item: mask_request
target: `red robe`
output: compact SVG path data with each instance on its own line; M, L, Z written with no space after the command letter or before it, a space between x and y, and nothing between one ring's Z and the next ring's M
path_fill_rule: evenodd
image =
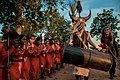
M5 47L1 42L0 44L0 64L2 65L6 65L8 62L8 51L6 49L5 51ZM0 69L0 80L8 80L8 73L9 75L8 70L10 69ZM9 50L9 54L10 56L14 50L14 46L11 46Z
M24 51L24 62L22 62L22 76L24 79L25 80L29 80L30 78L30 74L29 76L30 72L29 74L30 70L30 53L29 55L28 50L26 45L25 43L23 47Z
M32 80L37 79L39 79L39 69L40 71L39 66L39 55L38 57L39 54L37 50L37 48L33 43L32 45L34 46L31 46L31 49L33 52L30 57L30 76ZM37 56L36 57L36 55L37 55Z
M44 70L45 69L46 61L46 57L45 59L46 55L46 49L45 44L43 44L40 46L40 50L41 52L39 58L39 64L41 69Z
M22 72L21 68L22 70L22 64L21 66L22 62L20 61L18 62L12 62L12 65L10 69L10 79L13 80L19 80L21 76L21 70ZM20 54L18 48L14 50L14 54L13 54L12 58L15 58L19 60L22 54Z
M56 46L55 54L56 52L55 62L58 64L62 63L61 62L61 58L60 60L61 56L60 51L60 46L58 45L56 45Z
M52 50L53 52L52 46L48 45L47 46L46 59L46 63L47 67L46 65L47 69L49 69L53 68L52 55Z
M52 47L53 51L52 52L52 63L53 61L52 65L54 66L55 62L56 53L55 52L55 45L53 43Z

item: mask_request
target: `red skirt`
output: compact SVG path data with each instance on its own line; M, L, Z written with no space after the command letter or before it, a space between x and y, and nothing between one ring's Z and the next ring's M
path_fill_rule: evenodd
M19 80L20 78L19 63L20 62L12 62L12 64L10 65L12 65L10 69L10 80Z
M39 79L39 70L40 72L39 65L39 58L35 57L31 57L30 60L30 76L32 80L37 79Z
M40 54L39 59L39 63L40 69L43 69L41 70L45 69L46 61L46 54Z
M60 51L57 55L56 53L55 61L57 64L61 64L61 56Z
M28 57L24 59L26 60L23 62L23 71L22 69L23 73L24 80L29 80L30 78L29 74L30 70L30 58Z
M48 53L50 54L46 54L46 65L47 69L51 69L53 66L52 53Z

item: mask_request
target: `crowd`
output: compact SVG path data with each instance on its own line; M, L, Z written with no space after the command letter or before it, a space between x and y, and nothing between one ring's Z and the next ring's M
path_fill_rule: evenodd
M33 35L20 35L15 31L10 31L5 34L4 34L0 43L0 80L39 80L40 78L44 80L45 78L45 72L47 76L52 77L51 75L56 68L58 70L63 67L62 60L63 45L62 44L60 41L61 40L50 39L46 38L44 39L44 43L41 43L40 38L41 37L37 37L37 38Z

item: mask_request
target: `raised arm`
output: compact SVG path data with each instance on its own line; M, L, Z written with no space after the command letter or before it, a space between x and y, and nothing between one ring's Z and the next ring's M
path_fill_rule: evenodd
M100 51L102 48L97 45L91 36L92 35L89 35L88 40L89 43L95 48Z

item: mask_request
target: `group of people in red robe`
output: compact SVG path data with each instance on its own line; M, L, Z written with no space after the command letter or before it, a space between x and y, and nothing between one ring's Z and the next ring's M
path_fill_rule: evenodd
M63 46L61 46L61 44L59 40L50 39L46 39L45 38L44 43L40 43L40 41L39 36L37 39L34 35L24 36L20 35L16 32L12 31L14 32L9 32L3 35L2 39L0 43L0 80L39 80L41 77L44 80L45 76L45 73L47 73L46 75L50 77L53 72L54 69L60 69L60 68L62 65L62 58Z

